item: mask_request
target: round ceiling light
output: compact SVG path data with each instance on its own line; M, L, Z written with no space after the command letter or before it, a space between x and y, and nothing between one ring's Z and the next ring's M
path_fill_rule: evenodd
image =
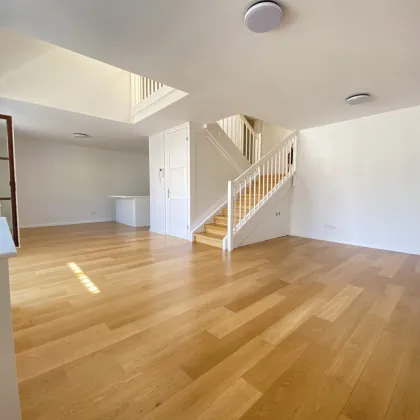
M263 33L268 32L274 29L279 26L282 14L282 10L280 6L276 3L271 1L263 1L257 3L250 7L246 13L244 18L245 24L252 32L259 33Z
M89 135L84 133L74 133L73 136L73 138L82 139L80 138L85 138L89 137Z
M372 98L370 94L366 93L361 93L363 94L358 94L352 95L346 99L346 102L351 105L357 105L361 104L366 103L372 100Z

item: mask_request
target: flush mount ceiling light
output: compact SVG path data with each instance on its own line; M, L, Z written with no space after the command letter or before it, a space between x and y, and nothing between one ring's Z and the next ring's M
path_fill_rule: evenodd
M274 29L279 26L282 14L282 10L280 6L276 3L271 1L263 1L257 3L250 7L246 13L244 18L245 24L252 32L259 33L263 33L268 32Z
M84 138L90 137L88 136L90 135L83 133L74 133L73 136L73 138L79 139Z
M366 103L372 100L372 98L370 94L366 93L360 93L362 94L358 94L352 95L346 99L346 102L350 105L357 105L361 104Z

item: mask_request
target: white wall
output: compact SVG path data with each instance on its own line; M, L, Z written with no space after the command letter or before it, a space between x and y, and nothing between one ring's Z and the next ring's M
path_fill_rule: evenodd
M58 47L53 47L43 54L4 76L0 81L0 96L3 97L100 117L118 121L129 122L131 117L130 90L130 73L98 61Z
M115 200L107 197L110 195L149 195L149 179L148 156L88 148L41 140L29 140L16 136L15 141L17 187L20 227L47 225L56 225L100 221L115 220Z
M291 233L294 235L371 247L420 254L420 106L383 114L301 131L298 145L297 174L297 185L293 196Z
M273 124L263 121L261 125L262 143L262 155L264 155L276 146L284 141L293 131Z

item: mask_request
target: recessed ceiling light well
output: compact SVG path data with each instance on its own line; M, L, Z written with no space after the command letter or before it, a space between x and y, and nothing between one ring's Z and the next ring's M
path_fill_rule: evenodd
M350 105L357 105L366 103L371 101L372 100L372 96L370 94L366 93L358 93L360 94L356 94L349 96L350 97L346 98L346 102Z
M88 134L84 133L73 133L73 138L81 139L82 138L88 138L89 136Z
M263 33L268 32L274 29L279 26L281 20L282 14L282 9L279 4L272 1L261 1L251 6L247 11L244 18L245 24L252 32L259 33Z

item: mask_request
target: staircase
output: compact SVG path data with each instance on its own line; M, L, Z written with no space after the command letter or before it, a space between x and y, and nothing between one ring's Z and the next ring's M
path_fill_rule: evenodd
M241 197L237 197L236 204L236 209L235 213L237 222L239 222L243 216L253 209L254 203L259 202L263 198L262 191L269 193L273 187L281 180L282 176L278 174L268 174L253 181L252 184L247 186L246 194L241 195ZM223 249L223 241L228 233L228 221L229 215L228 208L227 206L222 209L222 215L214 216L213 223L206 224L204 225L205 231L204 233L195 233L195 241L201 243Z
M228 192L226 204L222 209L222 215L213 215L213 223L204 224L204 232L195 234L195 241L204 244L231 251L235 248L235 236L270 199L296 171L296 161L297 135L296 131L282 143L274 148L236 179L228 183Z

